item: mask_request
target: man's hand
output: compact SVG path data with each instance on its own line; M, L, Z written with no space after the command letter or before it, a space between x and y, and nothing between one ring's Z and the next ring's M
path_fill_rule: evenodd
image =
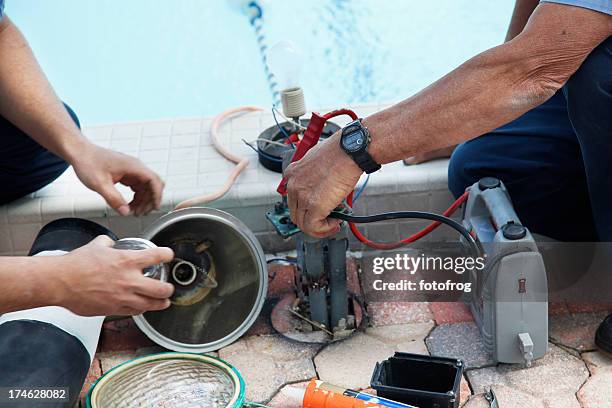
M306 234L316 237L324 237L336 233L339 229L340 220L327 218L331 211L340 204L345 197L354 189L362 173L361 169L356 164L340 147L339 142L340 134L337 133L326 141L318 144L313 148L300 160L288 166L284 174L287 180L288 202L292 220Z
M53 299L53 304L67 308L77 314L87 316L130 315L137 315L147 311L164 309L170 306L169 298L173 292L173 285L143 276L143 269L152 265L171 261L174 255L170 248L158 248L143 250L121 250L112 248L114 241L105 236L99 236L90 243L63 256L49 258L49 262L59 262L55 275L48 280L49 284L45 289L53 293L46 294Z
M158 175L144 165L136 158L87 143L70 161L78 177L84 185L100 194L112 208L122 215L134 214L139 215L146 214L155 209L159 209L161 201L164 184ZM128 204L123 197L115 187L116 182L130 187L135 194L133 200Z

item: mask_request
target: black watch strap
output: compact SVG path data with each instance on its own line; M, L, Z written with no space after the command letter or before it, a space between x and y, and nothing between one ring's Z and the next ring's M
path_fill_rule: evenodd
M370 174L377 171L381 168L381 165L375 161L367 151L368 150L365 150L352 154L353 159L356 163L366 174Z

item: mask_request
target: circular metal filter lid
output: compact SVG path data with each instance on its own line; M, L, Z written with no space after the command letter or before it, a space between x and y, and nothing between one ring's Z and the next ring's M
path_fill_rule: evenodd
M262 309L267 289L267 268L263 251L255 236L240 220L222 211L208 208L189 208L169 213L156 221L141 236L159 246L167 246L174 250L175 258L168 267L171 272L167 280L175 285L175 293L171 299L172 305L166 310L147 312L134 318L136 324L151 340L170 350L189 352L206 352L219 349L237 340L254 322ZM195 276L187 276L190 269Z
M192 408L196 407L209 408L226 408L241 407L244 402L244 382L239 372L230 365L217 358L197 354L168 352L141 357L116 366L105 374L91 387L87 396L87 408L154 407Z

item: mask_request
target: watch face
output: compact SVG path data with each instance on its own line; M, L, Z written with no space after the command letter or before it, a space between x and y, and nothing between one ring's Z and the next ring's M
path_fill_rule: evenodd
M358 130L342 137L342 144L345 150L351 152L355 152L359 151L363 149L366 143L366 136L362 130Z

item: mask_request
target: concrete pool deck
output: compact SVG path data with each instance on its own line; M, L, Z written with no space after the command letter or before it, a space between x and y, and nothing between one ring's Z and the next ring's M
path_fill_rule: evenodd
M582 305L554 304L549 307L550 339L548 354L526 369L516 365L494 365L484 350L478 331L466 306L459 303L378 302L364 299L368 320L367 326L345 340L329 345L316 345L294 342L275 332L270 323L270 311L277 301L292 290L293 266L273 265L266 304L260 316L248 333L235 343L213 353L235 366L246 380L247 400L262 403L277 408L299 408L299 404L290 401L282 390L289 386L303 387L310 378L317 378L350 388L368 390L370 378L376 362L387 358L397 351L462 358L467 365L461 388L461 406L469 408L484 408L489 406L483 396L483 391L493 388L499 400L500 407L557 408L603 408L612 406L612 358L597 351L593 343L593 332L608 311ZM162 351L149 340L128 319L105 323L98 351L83 391L83 396L93 381L114 366L137 356ZM361 257L349 259L349 273L353 281L363 282L362 266L369 254L363 253Z

